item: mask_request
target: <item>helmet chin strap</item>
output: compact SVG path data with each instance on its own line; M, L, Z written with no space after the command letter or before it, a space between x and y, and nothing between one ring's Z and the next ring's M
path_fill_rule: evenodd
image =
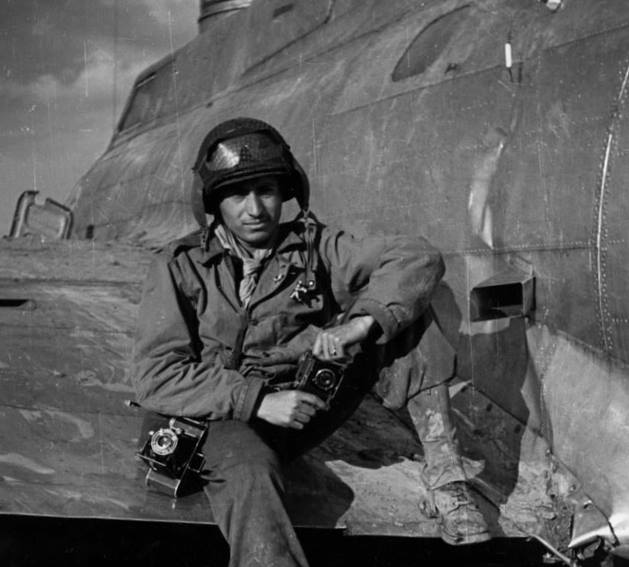
M296 219L303 223L306 247L306 259L305 282L300 282L295 293L297 296L301 294L306 296L316 291L317 285L315 271L315 257L314 250L318 221L315 216L310 210L309 206L310 200L310 187L307 175L300 164L294 157L287 143L282 139L285 150L290 160L292 169L295 173L294 179L299 185L299 190L294 190L294 195L300 207L300 213Z
M306 251L305 274L304 281L299 281L291 294L291 298L302 303L308 303L311 297L317 290L317 285L314 262L315 260L315 254L314 250L318 221L312 212L306 208L302 208L296 220L304 224L304 237L306 245Z

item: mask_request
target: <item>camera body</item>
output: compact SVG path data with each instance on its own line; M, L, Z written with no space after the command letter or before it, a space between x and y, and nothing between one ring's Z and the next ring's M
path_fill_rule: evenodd
M337 362L321 360L316 357L309 351L302 356L299 362L295 377L294 388L314 394L326 403L330 403L334 398L344 378L345 365Z
M149 431L148 438L137 456L149 466L145 480L148 487L173 497L179 496L186 485L194 476L200 474L205 464L205 460L201 450L207 434L207 424L190 418L180 417L174 417L169 420L167 427L162 427L154 431Z

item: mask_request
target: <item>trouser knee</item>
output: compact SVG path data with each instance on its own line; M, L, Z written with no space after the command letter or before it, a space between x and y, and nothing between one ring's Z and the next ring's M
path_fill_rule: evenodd
M258 459L249 462L243 461L231 466L226 469L221 469L214 471L213 478L210 479L210 483L215 482L223 483L226 482L230 483L234 488L233 492L241 500L250 497L258 490L266 490L270 488L277 492L283 494L284 490L284 482L283 477L279 463L275 460L269 459Z
M261 434L248 424L238 421L210 422L207 439L204 448L207 468L215 478L232 478L244 481L248 481L256 475L271 476L276 477L281 475L281 468L278 454L267 442Z

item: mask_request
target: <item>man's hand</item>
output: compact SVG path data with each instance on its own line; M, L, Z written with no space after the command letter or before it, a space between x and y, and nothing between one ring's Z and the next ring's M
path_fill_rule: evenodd
M266 394L263 398L257 412L257 417L277 426L298 429L303 429L304 425L308 423L318 410L327 409L326 405L321 399L314 395L306 392L295 390L288 390Z
M312 352L317 357L324 360L332 360L341 358L345 356L345 347L358 343L364 340L368 335L375 322L371 315L352 318L348 323L334 327L322 330L315 340Z

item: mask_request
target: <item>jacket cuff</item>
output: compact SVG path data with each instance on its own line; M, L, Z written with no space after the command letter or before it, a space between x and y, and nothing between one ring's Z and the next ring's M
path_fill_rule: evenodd
M247 422L252 418L255 410L257 409L260 396L265 383L263 379L253 376L247 377L247 384L239 394L236 406L234 410L234 419Z
M385 344L395 336L399 329L399 323L390 310L382 304L372 299L358 299L351 308L348 314L349 318L359 315L371 315L379 325L382 332L376 341L376 344Z

